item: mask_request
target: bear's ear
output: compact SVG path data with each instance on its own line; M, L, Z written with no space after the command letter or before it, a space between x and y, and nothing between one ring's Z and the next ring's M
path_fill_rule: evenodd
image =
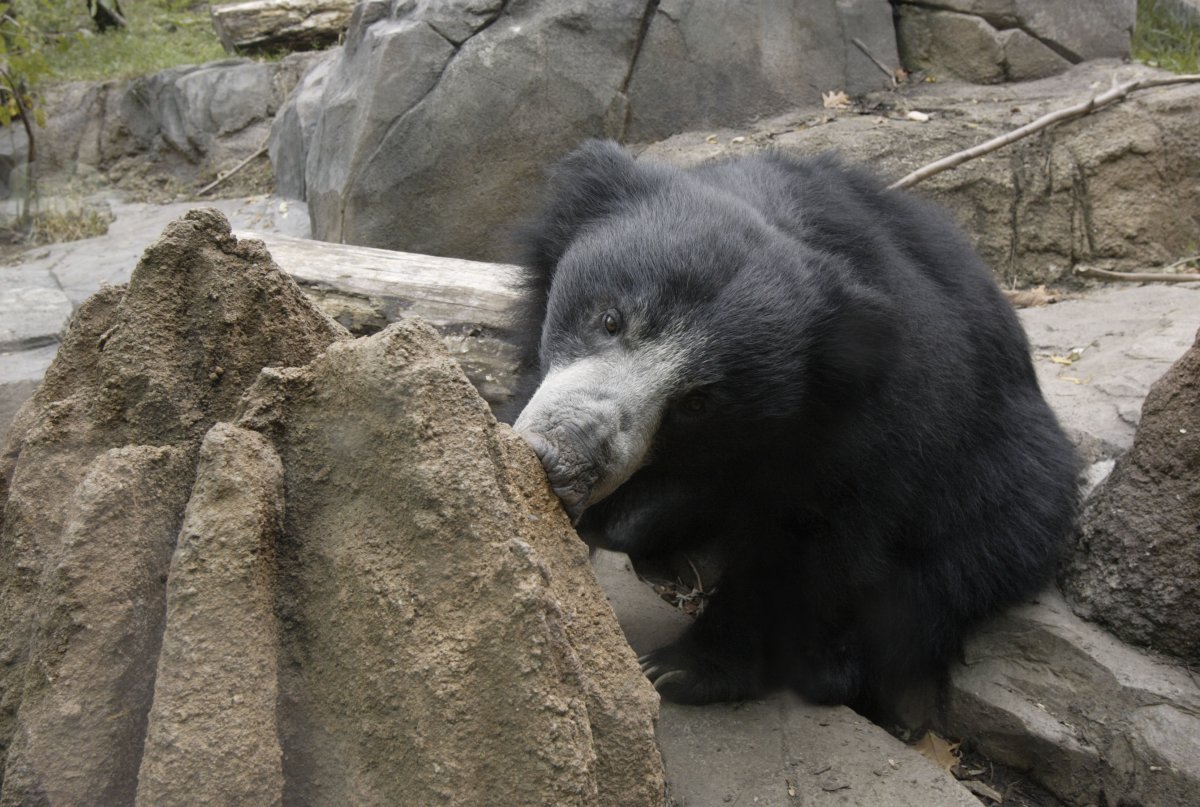
M588 140L556 164L552 169L540 212L518 232L517 238L523 253L523 263L541 277L547 287L559 260L582 226L610 214L619 206L648 192L655 183L654 171L636 163L630 154L611 140Z

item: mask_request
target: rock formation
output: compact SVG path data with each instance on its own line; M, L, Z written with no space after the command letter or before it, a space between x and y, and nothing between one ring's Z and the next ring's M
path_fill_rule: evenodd
M986 625L965 647L963 664L953 671L942 726L947 735L963 738L969 747L992 760L1023 772L1069 805L1121 804L1182 805L1200 802L1200 686L1188 670L1141 652L1075 616L1059 594L1047 590L1037 601L1015 609Z
M921 182L914 190L941 203L956 216L1004 287L1057 281L1078 264L1141 270L1154 263L1169 263L1194 251L1195 221L1200 219L1200 142L1192 135L1200 117L1200 87L1194 85L1139 92L1120 105L1051 129ZM1143 66L1099 61L1082 64L1057 77L985 88L956 82L939 82L868 96L863 105L873 114L791 113L731 131L686 133L649 146L641 155L683 164L754 149L772 148L800 156L835 150L851 161L865 164L885 177L898 178L918 167L1025 124L1043 114L1086 100L1118 80L1166 75ZM932 119L921 123L905 118L908 110L925 111Z
M182 184L209 182L215 169L228 169L260 148L266 139L274 116L300 78L320 56L301 52L270 63L233 58L201 65L181 66L125 81L63 83L46 88L42 101L48 111L45 132L37 137L39 174L64 176L98 170L116 181L130 180L160 188L172 179Z
M1132 448L1117 461L1113 471L1088 502L1082 517L1080 532L1059 579L1077 614L1102 624L1127 641L1178 656L1191 666L1200 663L1200 332L1194 345L1151 389L1145 401Z
M540 182L544 167L589 135L644 140L700 126L735 125L797 105L819 103L822 91L843 90L854 93L887 85L887 79L849 41L859 36L882 60L897 63L890 5L884 0L791 5L755 0L731 6L687 0L536 0L529 2L438 0L419 3L372 0L357 5L343 46L320 78L303 84L273 130L272 154L281 190L305 189L316 238L438 255L498 260L506 254L502 233Z
M216 211L192 211L146 252L127 288L109 288L83 306L41 388L16 418L0 466L0 746L5 758L0 804L197 804L325 804L544 803L662 805L663 775L652 732L658 705L588 568L586 550L570 528L531 450L494 419L430 328L411 321L358 341L309 303L258 242L237 241Z
M905 65L911 69L925 69L980 84L1027 80L1054 75L1088 59L1129 57L1130 38L1136 15L1136 0L1091 0L1086 5L1067 0L895 0L899 49Z

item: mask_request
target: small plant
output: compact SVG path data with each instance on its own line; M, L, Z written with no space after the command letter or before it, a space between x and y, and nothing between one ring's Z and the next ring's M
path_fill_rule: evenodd
M44 244L78 240L104 235L113 220L113 216L107 207L99 208L85 205L81 202L73 202L40 207L33 215L32 228L26 243L35 244Z
M1170 6L1157 0L1138 0L1136 25L1133 33L1132 48L1134 58L1151 66L1159 67L1176 73L1187 74L1200 72L1200 26L1191 22Z

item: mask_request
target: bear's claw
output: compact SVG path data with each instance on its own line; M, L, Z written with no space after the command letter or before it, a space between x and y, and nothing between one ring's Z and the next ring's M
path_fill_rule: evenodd
M746 679L730 665L709 657L679 641L644 655L638 659L642 671L664 699L681 704L701 704L745 698L757 694Z

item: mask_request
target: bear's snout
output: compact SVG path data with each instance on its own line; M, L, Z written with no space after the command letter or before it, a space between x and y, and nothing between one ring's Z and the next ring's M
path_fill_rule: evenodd
M543 466L552 488L561 501L572 523L577 523L586 508L590 492L590 487L577 472L576 464L568 461L565 452L561 450L552 442L539 433L522 430L521 435L531 447Z

